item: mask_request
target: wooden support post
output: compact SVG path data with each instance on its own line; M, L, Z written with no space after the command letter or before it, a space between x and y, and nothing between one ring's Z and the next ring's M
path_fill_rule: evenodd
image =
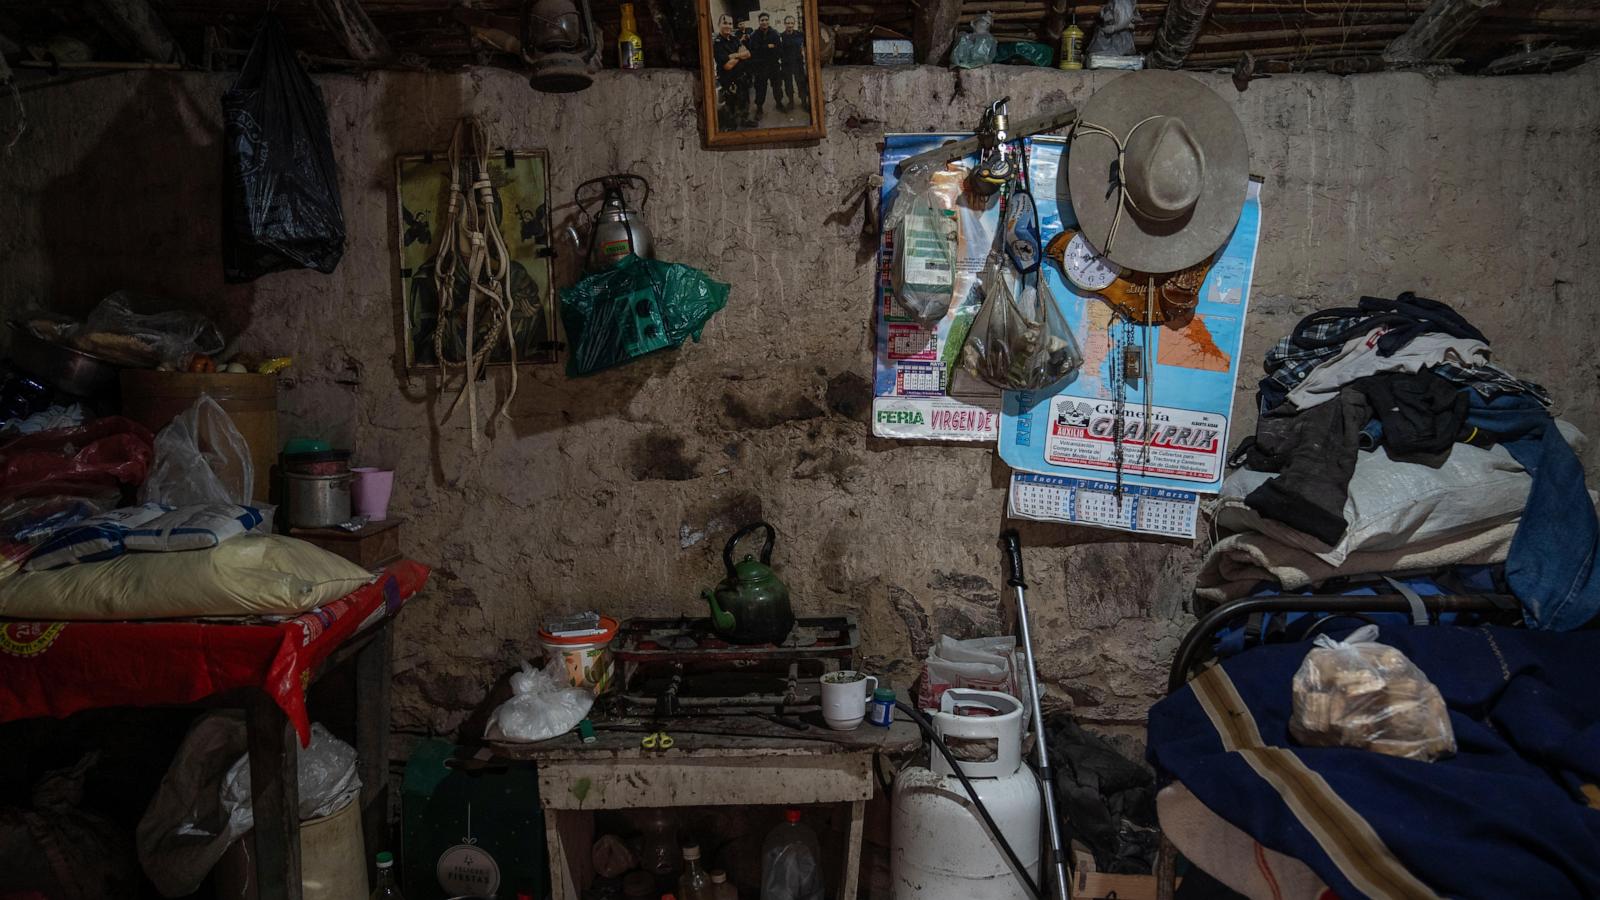
M86 8L96 21L118 41L137 53L142 59L159 62L176 62L182 60L182 52L167 28L146 0L96 0Z
M386 619L375 627L380 630L356 655L354 672L356 744L361 790L360 800L369 878L375 875L375 853L389 847L389 738L392 672L392 619Z
M328 28L336 33L352 59L363 62L387 59L393 55L387 40L376 28L358 0L314 0L314 4Z
M859 881L859 866L863 846L866 800L857 800L849 804L850 817L846 839L845 862L841 878L839 898L854 898L858 897Z
M918 62L933 65L945 65L948 61L948 55L955 41L957 24L961 13L961 0L914 0L912 37L915 57Z
M1061 48L1062 34L1073 12L1072 5L1068 0L1050 0L1043 23L1043 39L1054 48Z
M1500 0L1434 0L1412 24L1409 29L1387 46L1381 55L1387 62L1414 63L1442 57L1469 32L1475 27L1487 9L1498 4Z
M1215 0L1169 0L1168 6L1158 29L1153 47L1147 61L1150 67L1172 69L1180 68L1194 46Z
M285 714L270 697L263 693L252 701L247 711L247 725L254 831L255 870L258 900L302 900L301 848L299 839L298 735Z

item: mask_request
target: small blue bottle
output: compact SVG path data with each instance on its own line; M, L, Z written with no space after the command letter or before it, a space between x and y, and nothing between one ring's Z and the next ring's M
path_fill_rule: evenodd
M894 714L895 693L893 689L887 688L878 688L874 693L868 709L868 720L871 724L886 728L892 725Z

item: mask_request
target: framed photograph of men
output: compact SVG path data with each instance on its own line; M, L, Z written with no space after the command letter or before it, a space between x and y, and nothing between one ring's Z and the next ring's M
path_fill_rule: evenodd
M820 90L817 0L697 0L703 97L702 111L708 148L813 141L825 137L823 101Z

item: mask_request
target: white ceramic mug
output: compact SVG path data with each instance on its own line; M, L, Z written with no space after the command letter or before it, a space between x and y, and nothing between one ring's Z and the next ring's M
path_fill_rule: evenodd
M848 670L824 674L821 679L821 703L825 721L830 728L842 731L855 729L864 721L866 707L878 685L876 677Z

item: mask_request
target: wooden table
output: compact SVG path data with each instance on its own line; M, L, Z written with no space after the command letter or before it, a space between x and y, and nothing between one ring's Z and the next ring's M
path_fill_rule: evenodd
M851 813L838 900L855 900L866 803L873 796L875 781L872 768L875 754L904 755L919 749L922 739L915 724L901 718L887 729L866 724L851 732L836 732L809 722L803 732L756 715L670 718L663 723L646 717L597 720L595 741L585 745L575 732L549 741L534 743L494 742L493 751L502 758L537 762L540 798L544 813L554 900L578 900L589 879L594 810L727 805L795 805L849 802ZM676 741L666 752L644 750L640 739L654 730L666 730Z
M300 858L297 769L300 733L310 734L305 689L340 666L353 669L348 701L354 719L350 733L359 756L364 836L372 849L387 845L388 736L393 618L427 580L428 567L404 561L387 568L378 579L310 613L279 621L28 622L0 619L0 642L27 652L0 653L0 722L47 716L64 717L81 710L109 707L237 708L245 711L255 826L252 851L260 900L298 900L302 895Z
M242 701L246 714L253 814L253 857L258 900L301 900L303 894L301 864L298 765L299 742L296 730L281 708L266 693L250 689ZM347 664L354 666L354 731L361 787L359 799L365 848L388 846L389 767L387 746L390 717L393 618L386 618L336 649L311 678L313 684L325 674ZM366 859L370 884L373 850ZM225 700L208 705L227 706Z

